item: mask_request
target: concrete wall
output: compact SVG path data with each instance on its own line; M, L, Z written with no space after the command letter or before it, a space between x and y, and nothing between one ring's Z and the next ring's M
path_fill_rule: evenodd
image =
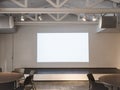
M81 25L77 24L73 25L65 24L45 24L47 25L41 24L43 25L24 26L19 26L18 29L18 33L17 31L14 35L10 34L0 35L0 64L4 69L5 67L5 61L7 61L7 65L6 69L9 70L16 67L116 67L120 66L118 63L120 63L119 61L120 59L120 33L96 33L97 25ZM90 59L89 63L49 63L37 63L37 59L36 61L37 55L37 41L36 43L37 36L36 36L38 32L89 32L89 53ZM13 60L12 58L13 56ZM12 63L13 61L13 65ZM8 63L9 62L11 63Z
M117 38L117 43L115 43L117 47L116 55L117 63L117 68L119 68L120 70L120 35L118 33Z
M12 46L12 38L13 38L11 34L0 34L0 67L1 67L3 71L11 71L12 69L12 65L13 67L12 62L12 53L13 55Z

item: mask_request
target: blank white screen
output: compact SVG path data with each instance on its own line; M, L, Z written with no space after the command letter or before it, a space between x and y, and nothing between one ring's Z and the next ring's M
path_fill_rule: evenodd
M89 56L88 39L88 33L37 33L37 62L89 62Z

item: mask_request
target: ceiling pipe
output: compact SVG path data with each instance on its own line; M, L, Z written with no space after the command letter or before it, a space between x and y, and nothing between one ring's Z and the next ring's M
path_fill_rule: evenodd
M118 8L91 8L93 9L87 8L76 8L72 9L64 8L0 8L0 14L27 14L25 13L34 14L40 14L38 13L42 14L41 13L47 14L49 13L53 14L51 13L58 14L73 13L73 14L88 13L96 14L107 13L120 13L120 9Z

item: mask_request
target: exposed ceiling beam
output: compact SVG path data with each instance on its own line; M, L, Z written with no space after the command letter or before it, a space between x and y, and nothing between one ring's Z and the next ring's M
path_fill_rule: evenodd
M57 16L57 17L51 14L48 14L52 19L56 21L60 21L64 19L68 14L63 14L61 17L60 14L56 14Z
M48 3L54 7L57 7L56 3L55 3L51 0L46 0Z
M37 21L36 15L35 13L34 17L33 17L29 15L25 15L25 17L26 17L33 21Z
M62 7L68 0L64 0L62 3L61 2L59 6Z
M68 14L64 14L63 16L59 17L59 19L60 21L64 19Z
M56 3L55 3L51 0L46 0L49 4L56 8L59 8L63 6L68 0L63 0L61 3L60 0L56 0Z
M45 21L37 22L39 21L36 22L33 21L29 22L15 22L15 25L33 25L46 24L55 24L53 23L58 24L73 24L71 25L76 24L98 24L98 22L87 22L86 20L86 22L72 21L63 21L59 22L53 21Z
M54 15L50 14L48 14L53 20L57 21L57 19Z
M28 0L24 0L24 3L19 2L21 1L15 0L11 0L11 1L19 6L24 8L27 7L28 7Z
M75 8L77 9L73 8L75 9L61 8L0 8L0 13L3 14L22 14L31 13L36 14L41 13L39 14L44 13L48 13L46 14L51 13L59 14L58 13L64 14L69 13L79 14L82 13L90 13L94 14L109 13L120 13L120 9L118 8L91 8L93 9L87 8Z

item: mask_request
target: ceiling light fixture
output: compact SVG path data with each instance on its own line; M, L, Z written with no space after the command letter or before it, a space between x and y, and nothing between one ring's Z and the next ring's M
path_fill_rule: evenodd
M92 21L95 21L93 22L97 21L97 17L95 16L93 16L92 19Z
M42 18L40 14L38 17L41 22L42 20Z
M83 16L82 20L85 21L86 21L86 16Z
M25 16L21 15L21 21L25 21L24 17Z

